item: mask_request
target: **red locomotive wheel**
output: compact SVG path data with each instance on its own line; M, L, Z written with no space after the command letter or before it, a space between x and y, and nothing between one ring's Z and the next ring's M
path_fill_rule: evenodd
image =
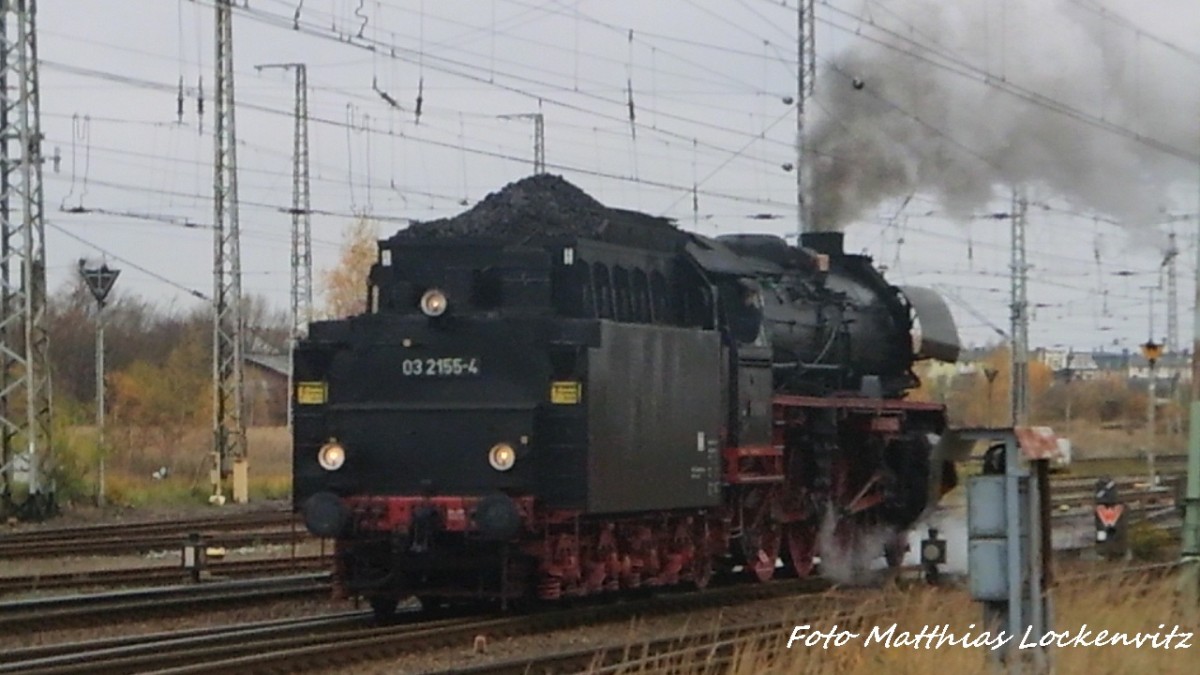
M814 558L816 553L818 528L813 524L805 522L794 522L785 526L784 534L787 546L787 563L798 577L803 578L811 574L814 564Z
M774 577L776 564L780 549L780 535L778 529L770 528L757 533L750 541L757 539L757 546L747 546L747 569L759 582L768 582Z

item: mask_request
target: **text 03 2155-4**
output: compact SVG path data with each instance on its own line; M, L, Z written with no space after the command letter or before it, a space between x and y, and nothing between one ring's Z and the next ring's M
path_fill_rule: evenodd
M402 375L409 376L442 377L469 376L478 375L481 369L478 358L456 357L443 357L441 358L428 358L406 359L402 361L401 369Z

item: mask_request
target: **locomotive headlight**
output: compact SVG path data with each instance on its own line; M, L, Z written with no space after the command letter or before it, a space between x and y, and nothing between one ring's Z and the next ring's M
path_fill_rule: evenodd
M436 317L442 315L446 310L448 306L448 301L447 297L441 290L434 288L426 291L422 296L419 303L419 307L424 314L429 317Z
M500 443L495 445L490 449L488 457L489 462L493 469L501 472L510 470L514 466L516 459L516 452L512 446L505 443Z
M321 467L328 471L335 471L341 468L345 461L346 457L345 448L334 440L322 446L318 452L318 461Z

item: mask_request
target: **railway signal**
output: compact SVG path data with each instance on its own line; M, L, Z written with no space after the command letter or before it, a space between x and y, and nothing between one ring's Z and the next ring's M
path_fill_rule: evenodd
M121 271L110 268L103 261L99 266L82 259L78 263L79 273L97 302L96 315L96 352L95 361L96 383L96 417L98 462L96 502L98 506L104 506L106 499L106 480L105 465L106 455L105 416L106 408L104 322L103 312L107 299Z
M182 566L189 574L193 583L200 583L207 564L207 543L199 533L190 533L182 548Z
M1155 343L1152 337L1146 342L1141 345L1141 351L1149 366L1148 388L1147 429L1147 459L1151 486L1158 484L1155 465L1156 417L1157 400L1156 385L1156 365L1163 352L1163 344Z
M920 555L927 583L936 585L940 579L940 572L939 565L947 563L947 544L945 540L939 537L939 531L932 527L928 529L928 537L921 542Z
M1125 505L1121 499L1116 483L1110 478L1104 477L1097 481L1095 491L1094 519L1095 523L1095 536L1097 552L1101 557L1113 559L1124 557L1128 548L1128 543L1125 513Z

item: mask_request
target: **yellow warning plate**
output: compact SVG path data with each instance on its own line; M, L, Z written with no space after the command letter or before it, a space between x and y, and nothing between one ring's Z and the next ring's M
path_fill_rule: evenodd
M327 383L318 381L309 381L297 383L296 400L299 405L318 405L326 403L327 399Z
M582 385L580 382L568 381L556 381L551 384L550 398L552 404L565 405L575 405L580 402L582 390Z

